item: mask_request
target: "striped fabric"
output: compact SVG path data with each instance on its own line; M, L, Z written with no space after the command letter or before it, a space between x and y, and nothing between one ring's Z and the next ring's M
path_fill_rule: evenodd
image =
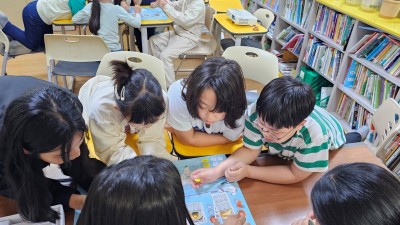
M256 105L254 102L248 109L246 117L243 141L245 146L251 149L261 149L262 145L268 145L270 150L269 149L271 155L278 155L284 158L291 159L299 169L310 172L322 172L328 170L328 164L329 154L328 150L333 150L339 148L346 142L344 132L340 124L333 116L323 109L315 105L314 111L306 119L305 125L288 140L282 143L267 143L261 132L254 123L258 116L256 110Z

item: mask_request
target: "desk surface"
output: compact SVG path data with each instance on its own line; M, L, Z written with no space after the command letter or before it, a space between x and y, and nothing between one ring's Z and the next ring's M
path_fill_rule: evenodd
M209 0L209 6L214 9L218 13L226 13L228 8L241 9L243 9L243 7L240 0Z
M248 204L257 225L276 225L289 224L294 220L298 218L303 217L310 211L311 207L309 201L309 196L313 185L324 173L315 173L302 182L290 185L277 185L249 179L245 179L239 182L239 184ZM384 167L383 163L369 151L365 145L362 146L346 147L339 150L330 152L330 169L341 164L355 162L367 162L376 164ZM0 217L15 214L16 210L15 201L0 196ZM255 164L260 165L275 165L289 162L275 157L258 158ZM66 214L66 225L73 225L73 212L69 210Z
M261 25L257 23L258 24L254 26L242 25L237 25L225 14L215 14L214 17L215 21L225 30L232 34L233 35L244 35L255 36L265 34L267 31L267 29ZM254 27L257 27L255 31Z

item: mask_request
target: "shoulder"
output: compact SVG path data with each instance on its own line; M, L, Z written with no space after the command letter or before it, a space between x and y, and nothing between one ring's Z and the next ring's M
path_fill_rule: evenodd
M181 93L183 89L183 79L180 79L171 84L171 85L168 89L168 90L167 94L169 99L174 100L179 96L179 98L183 100L181 96ZM172 98L174 99L171 99Z

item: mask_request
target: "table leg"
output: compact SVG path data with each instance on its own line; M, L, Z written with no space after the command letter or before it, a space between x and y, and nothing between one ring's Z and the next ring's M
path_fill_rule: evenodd
M143 25L140 29L141 31L142 45L142 49L143 53L149 54L149 50L147 34L147 27L143 27Z
M135 46L135 41L134 30L132 29L135 29L131 26L129 26L129 49L130 51L134 51L135 49L134 50Z
M65 25L64 27L62 24L61 29L62 34L66 34L66 32Z
M235 46L240 46L241 44L241 38L239 37L235 37Z
M214 56L218 57L221 56L221 49L220 51L221 47L220 45L221 41L221 27L218 23L214 21L215 25L214 23L215 28L214 30L214 34L213 34L215 39L216 39L217 45L216 52L215 50Z

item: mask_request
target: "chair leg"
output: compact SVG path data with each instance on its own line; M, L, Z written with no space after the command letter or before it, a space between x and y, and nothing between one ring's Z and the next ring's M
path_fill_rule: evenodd
M175 76L179 71L179 69L183 63L184 60L186 59L187 55L186 53L181 60L175 72Z
M4 52L4 54L3 59L1 72L0 76L2 76L6 75L6 69L8 57L9 52L8 54L8 52Z

